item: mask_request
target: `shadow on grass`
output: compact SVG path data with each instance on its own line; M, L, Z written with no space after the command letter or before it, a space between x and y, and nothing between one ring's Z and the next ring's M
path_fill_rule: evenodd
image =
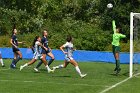
M54 77L72 77L70 76L65 75L63 76L51 76Z
M121 74L120 72L119 74L113 73L112 73L108 75L117 76L129 76L129 72L126 72Z
M112 73L108 75L117 76L117 74L116 73Z
M122 74L125 76L129 76L129 72L126 72Z

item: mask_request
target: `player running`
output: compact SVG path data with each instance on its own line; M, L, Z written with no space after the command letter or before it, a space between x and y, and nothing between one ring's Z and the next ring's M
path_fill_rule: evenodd
M2 58L1 51L0 52L0 62L3 68L5 66Z
M17 36L17 31L14 27L12 34L12 36L10 42L12 46L12 49L14 54L14 58L10 66L10 68L15 68L18 61L22 59L22 54L19 49L18 46L18 44L22 44L24 42L18 42L17 38L16 34Z
M120 51L120 43L119 43L121 38L126 38L126 35L121 34L120 31L121 29L120 28L116 28L115 20L112 21L113 31L114 31L112 44L113 54L115 58L116 62L116 66L114 70L114 72L115 70L117 75L120 71L121 70L120 65L119 53Z
M75 66L76 71L77 71L81 78L85 77L87 74L82 74L79 68L78 64L73 58L73 53L74 49L73 48L72 37L70 36L67 37L67 42L59 48L61 49L59 50L63 50L62 51L65 55L65 59L64 64L57 66L53 67L54 72L56 69L65 68L66 68L69 63L70 63L74 66ZM64 47L66 50L67 51L64 51Z
M46 58L43 57L41 53L42 48L46 50L48 49L44 47L41 43L41 38L38 36L36 36L34 40L33 45L35 49L34 55L32 60L29 62L21 66L20 67L20 71L25 67L30 65L36 62L38 60L36 59L41 59L41 60L44 64L48 71L48 73L52 72L54 71L50 69L47 63Z
M42 50L42 55L45 59L48 54L49 58L50 56L51 58L48 63L48 67L54 60L54 56L51 51L51 49L48 45L48 41L47 37L48 35L47 30L44 30L43 32L43 36L41 40L42 45L46 48L47 48L47 50L43 49ZM41 60L34 69L37 73L38 71L39 66L40 67L43 62Z

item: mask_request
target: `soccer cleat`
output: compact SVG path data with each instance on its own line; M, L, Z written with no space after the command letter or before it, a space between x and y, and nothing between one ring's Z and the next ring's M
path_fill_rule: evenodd
M38 72L40 71L36 68L33 69L37 72Z
M56 67L53 67L53 71L57 70L56 69Z
M10 68L15 68L16 67L13 63L12 65L11 63Z
M122 68L119 68L116 73L117 76L120 72L122 70L120 69Z
M81 76L80 74L81 78L83 78L88 74L81 74Z
M55 71L51 70L48 70L48 73L53 73Z
M5 67L5 65L2 65L2 67Z
M23 68L23 66L20 66L20 72Z

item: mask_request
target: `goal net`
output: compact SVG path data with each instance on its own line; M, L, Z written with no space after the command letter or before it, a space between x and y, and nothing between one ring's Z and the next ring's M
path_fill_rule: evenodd
M129 74L131 78L134 74L138 74L140 71L139 72L140 68L140 65L139 67L140 61L140 13L132 13L131 11L130 18L130 69Z

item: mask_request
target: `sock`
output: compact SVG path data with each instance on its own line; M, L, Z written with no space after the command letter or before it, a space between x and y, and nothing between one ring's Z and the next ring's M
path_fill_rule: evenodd
M29 65L27 63L22 66L25 67Z
M48 67L54 60L54 59L50 59L48 63Z
M65 67L63 65L63 64L55 67L57 69Z
M3 64L4 66L3 60L4 59L0 59L0 61L3 67Z
M120 67L120 60L116 60L116 63L117 71Z
M47 64L46 67L49 72L51 70Z
M44 62L40 61L37 65L36 68L39 68L42 64Z
M116 65L116 66L114 70L115 72L117 69L117 59L115 63Z
M75 67L75 68L79 75L81 75L81 72L78 66Z
M15 61L15 65L16 65L18 61L22 59L23 58L18 57Z
M10 67L13 68L15 67L15 59L13 59L11 64Z

